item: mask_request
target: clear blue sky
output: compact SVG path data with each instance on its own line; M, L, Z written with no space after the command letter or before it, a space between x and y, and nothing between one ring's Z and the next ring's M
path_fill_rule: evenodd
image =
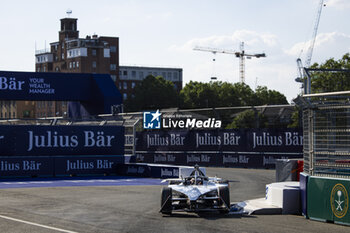
M286 95L289 102L300 92L299 86L294 80L297 75L297 67L295 61L303 48L302 59L303 61L308 47L306 43L311 37L319 0L219 0L215 1L209 0L95 0L28 1L12 0L0 5L0 26L2 30L0 41L0 70L27 71L34 71L35 63L35 46L41 50L51 42L57 41L60 19L66 17L66 10L71 9L74 13L70 16L78 19L78 28L81 37L94 34L120 37L120 63L128 65L170 66L183 68L183 76L185 84L191 80L206 82L214 75L221 81L239 82L239 61L233 55L217 54L213 63L214 54L206 52L192 51L193 46L202 46L238 50L240 41L244 41L246 52L257 53L266 52L267 58L246 60L246 82L253 90L256 85L267 86ZM350 0L325 0L326 5L323 9L312 62L322 62L331 57L338 59L350 50Z

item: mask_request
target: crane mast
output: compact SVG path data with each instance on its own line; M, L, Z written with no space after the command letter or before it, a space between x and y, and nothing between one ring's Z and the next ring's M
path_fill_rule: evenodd
M297 63L299 76L294 80L297 82L303 83L305 75L304 74L304 67L309 68L310 66L313 53L313 51L317 35L318 28L322 11L322 9L324 5L324 0L320 0L317 11L315 23L312 36L308 50L306 56L305 65L303 68L302 62L300 56L297 60ZM306 93L310 93L310 84L306 86L304 86L304 92Z
M307 52L307 57L305 63L305 67L309 68L308 67L310 66L313 52L314 46L316 39L318 28L320 20L321 12L322 12L323 4L324 0L320 0L315 23L312 36L312 41L311 39L310 45Z
M193 49L194 50L208 52L210 52L214 54L218 53L231 54L235 55L238 59L239 57L239 73L240 81L241 83L245 83L245 58L251 59L253 57L259 58L262 57L266 57L266 55L265 53L255 54L249 54L245 53L244 46L244 42L241 42L240 45L240 51L238 51L223 49L212 48L204 47L198 47L198 46Z

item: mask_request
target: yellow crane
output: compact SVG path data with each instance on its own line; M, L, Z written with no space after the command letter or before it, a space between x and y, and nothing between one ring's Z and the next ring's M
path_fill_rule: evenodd
M240 45L240 51L237 51L225 49L219 49L215 48L203 47L196 46L193 50L201 51L210 52L214 54L219 53L230 54L234 54L238 59L239 57L239 67L240 67L239 71L240 75L239 75L241 84L242 83L245 83L245 58L250 59L253 57L259 58L262 57L266 57L266 55L265 53L255 54L251 54L245 53L244 46L244 42L241 42Z

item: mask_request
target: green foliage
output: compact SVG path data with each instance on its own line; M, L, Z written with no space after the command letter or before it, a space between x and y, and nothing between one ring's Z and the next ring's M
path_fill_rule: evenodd
M337 91L341 91L350 90L350 72L311 72L312 77L311 81L311 85L312 93L330 92ZM331 69L350 69L350 56L347 52L341 59L337 61L333 58L329 59L324 63L320 65L316 63L310 68Z
M267 124L267 120L265 116L259 112L255 110L247 110L238 114L234 119L231 124L227 125L226 129L230 129L247 128L265 128Z
M259 87L256 93L247 85L243 83L237 83L233 84L225 82L213 82L207 83L195 82L191 81L181 90L180 94L182 102L181 108L196 108L219 107L248 106L256 105L273 104L288 104L285 96L277 91L269 90L265 87Z
M288 102L285 96L279 92L274 90L268 90L266 86L262 87L263 86L259 86L256 90L255 94L256 96L256 105L262 105L266 104L269 105L288 104Z
M173 83L164 79L164 78L160 76L156 77L149 75L139 84L135 86L134 93L136 94L125 101L126 111L139 111L149 109L154 109L174 107L178 107L178 94L174 87Z
M286 104L288 103L284 95L276 91L267 89L267 87L259 87L255 93L248 85L241 83L232 84L227 82L212 82L206 83L191 81L178 93L174 88L173 83L160 77L149 76L134 88L134 97L130 97L125 102L125 107L126 111L140 111L148 109L156 109L173 107L177 107L190 109L201 108L226 107L263 105L268 104Z
M301 127L303 126L299 124L300 122L299 115L301 110L297 107L295 107L295 111L292 114L291 119L291 123L286 127L291 128L296 128Z

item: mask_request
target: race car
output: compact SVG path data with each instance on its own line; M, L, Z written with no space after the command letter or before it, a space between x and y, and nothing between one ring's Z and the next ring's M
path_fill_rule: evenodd
M168 187L163 187L161 195L161 207L160 212L163 214L170 214L174 211L198 212L213 211L218 211L222 213L228 213L230 209L230 205L229 182L216 177L209 177L205 176L198 166L195 166L193 171L189 176L176 179L168 179Z

